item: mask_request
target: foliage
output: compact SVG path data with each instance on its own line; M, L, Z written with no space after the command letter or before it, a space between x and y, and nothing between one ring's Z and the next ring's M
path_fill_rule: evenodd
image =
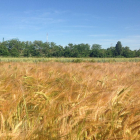
M80 43L82 44L74 44L70 43L66 46L64 47L53 42L44 42L36 40L32 42L30 41L22 42L17 39L12 39L14 40L3 41L5 42L0 43L0 56L6 56L10 55L14 57L16 56L25 57L71 57L75 58L92 57L104 58L107 57L127 57L125 58L132 57L139 57L140 55L140 51L138 50L136 50L132 51L128 46L124 47L122 47L122 45L120 41L118 41L115 47L112 46L106 49L101 48L101 45L97 44L93 44L91 47L89 44Z
M19 57L19 53L17 49L17 48L14 47L10 49L10 52L11 56L15 57Z
M115 47L115 52L117 57L118 56L122 55L122 45L120 41L118 41Z
M101 50L101 45L97 44L93 44L91 48L91 50Z
M6 45L5 47L2 43L2 45L0 45L0 56L9 56L9 52L7 48L6 49Z

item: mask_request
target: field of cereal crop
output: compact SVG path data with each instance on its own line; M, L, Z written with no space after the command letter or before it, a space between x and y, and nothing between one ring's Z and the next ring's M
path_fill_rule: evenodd
M82 63L69 63L66 61L62 64L62 60L58 62L52 61L45 61L45 58L40 59L15 59L17 58L9 59L1 58L0 67L0 139L15 140L29 139L36 140L81 140L85 139L90 140L140 140L140 67L140 63L135 58L133 62L125 61L117 61L113 59L109 61L104 61L107 63L100 63L94 59L94 61L79 61Z

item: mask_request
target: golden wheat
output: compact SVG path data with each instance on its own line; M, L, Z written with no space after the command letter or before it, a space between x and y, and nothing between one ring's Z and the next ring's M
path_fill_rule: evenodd
M17 140L22 139L43 140L81 140L85 139L90 140L140 140L140 96L139 92L140 82L140 62L100 63L92 63L88 62L80 63L71 63L49 62L32 63L28 62L0 62L0 139L8 139Z

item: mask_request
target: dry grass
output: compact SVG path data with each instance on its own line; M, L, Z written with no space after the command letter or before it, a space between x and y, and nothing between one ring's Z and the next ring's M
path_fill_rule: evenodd
M39 140L105 140L140 140L140 63L129 62L115 63L62 63L52 62L42 63L8 62L1 62L0 65L0 139L3 140L20 140L24 139Z

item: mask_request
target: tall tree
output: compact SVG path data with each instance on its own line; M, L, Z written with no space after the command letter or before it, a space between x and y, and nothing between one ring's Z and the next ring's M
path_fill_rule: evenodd
M122 54L122 49L123 51L122 45L120 41L118 41L115 47L116 55L117 57L118 55L121 56Z

